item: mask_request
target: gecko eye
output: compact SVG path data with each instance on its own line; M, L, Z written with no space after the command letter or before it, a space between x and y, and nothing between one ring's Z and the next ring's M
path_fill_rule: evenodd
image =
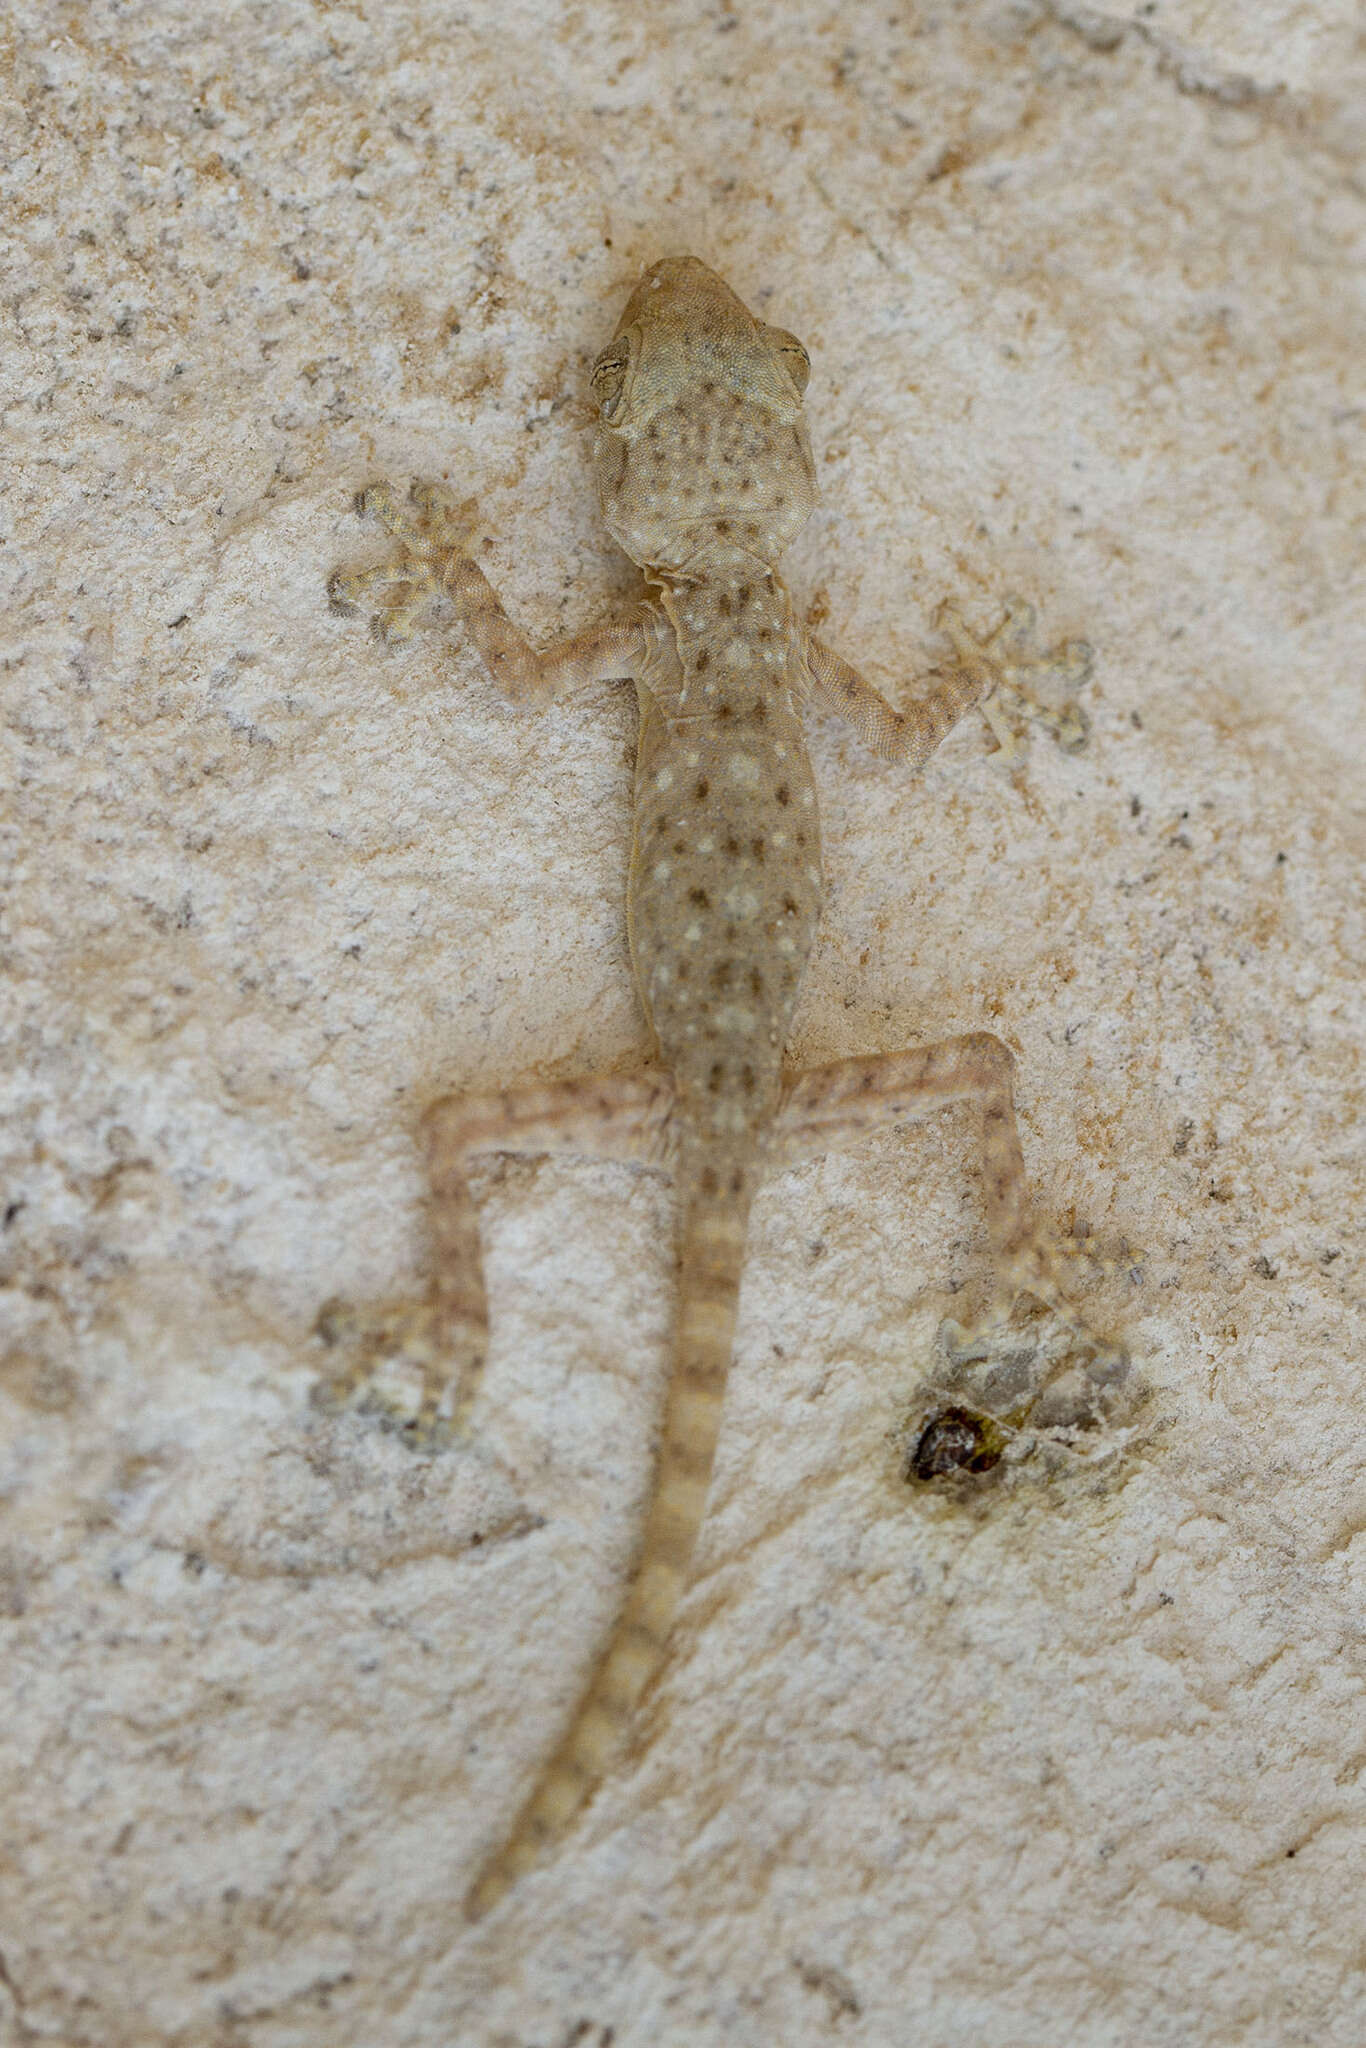
M621 405L629 359L629 344L625 339L617 338L599 355L591 374L591 387L603 418L610 421L616 417Z
M767 342L790 377L799 395L805 392L810 376L810 359L806 348L796 336L787 331L765 326L762 330Z

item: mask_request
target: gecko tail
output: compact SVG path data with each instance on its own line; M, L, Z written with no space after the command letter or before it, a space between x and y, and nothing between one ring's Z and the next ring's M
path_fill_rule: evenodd
M733 1344L752 1176L736 1175L730 1195L694 1194L687 1204L679 1244L676 1326L653 1494L625 1601L607 1650L582 1696L570 1727L522 1810L505 1846L486 1864L465 1900L466 1919L481 1919L565 1833L592 1796L624 1742L635 1706L664 1661L671 1629L689 1576L695 1541L704 1514Z

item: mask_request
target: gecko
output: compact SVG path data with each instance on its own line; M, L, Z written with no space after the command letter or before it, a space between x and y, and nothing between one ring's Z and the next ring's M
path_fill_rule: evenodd
M776 564L816 505L815 467L803 415L810 357L795 335L757 320L720 277L692 255L659 260L640 279L593 370L596 486L608 532L644 574L643 599L622 618L537 651L510 619L472 554L471 509L438 484L414 484L409 514L386 485L369 486L357 500L397 541L392 558L370 569L334 572L328 589L342 611L369 603L379 637L406 638L433 597L446 600L498 688L516 707L534 708L587 683L630 678L640 709L627 911L629 950L654 1056L635 1070L438 1100L422 1122L432 1193L433 1276L429 1298L409 1311L359 1322L333 1303L319 1327L350 1358L324 1383L329 1400L353 1395L386 1353L402 1352L422 1378L415 1436L465 1429L487 1352L488 1318L470 1163L483 1154L574 1152L663 1164L677 1189L676 1289L669 1370L651 1494L617 1620L565 1731L514 1821L485 1856L464 1905L479 1918L569 1829L622 1748L637 1704L662 1667L706 1505L734 1338L748 1218L763 1173L958 1100L978 1107L996 1303L1030 1294L1076 1325L1031 1209L1013 1103L1013 1053L984 1031L792 1074L783 1066L791 1021L821 913L823 888L817 795L802 722L813 711L838 714L878 756L917 769L972 706L994 716L1012 698L1043 717L1069 747L1082 732L1076 707L1053 713L1029 699L998 635L979 642L951 609L940 616L954 659L899 710L800 620ZM1075 642L1059 664L1077 674Z

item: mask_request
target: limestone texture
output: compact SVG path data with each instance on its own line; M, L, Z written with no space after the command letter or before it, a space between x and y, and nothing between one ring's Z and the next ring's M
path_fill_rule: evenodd
M13 2L3 48L3 912L0 1338L0 2044L29 2048L1355 2048L1366 2035L1366 1390L1362 1369L1366 54L1346 4L689 4ZM645 1053L622 923L634 704L608 685L526 721L502 704L467 646L434 630L388 652L326 608L327 571L378 550L348 506L369 478L434 474L479 499L487 573L537 637L587 626L633 588L598 521L589 472L587 370L645 264L690 250L807 346L822 506L784 565L820 633L895 697L942 652L932 617L947 596L983 631L1019 593L1048 637L1093 643L1087 747L1003 760L973 718L912 778L816 725L830 902L797 1020L794 1059L816 1061L987 1027L1016 1049L1026 1156L1044 1214L1101 1245L1076 1297L1132 1353L1134 1399L1120 1421L946 1488L905 1480L906 1435L985 1257L967 1114L770 1181L758 1205L716 1482L693 1589L634 1749L556 1858L475 1929L457 1903L553 1742L607 1628L647 1482L668 1309L670 1198L620 1165L508 1162L483 1178L494 1345L473 1446L420 1458L365 1418L312 1408L320 1305L420 1286L426 1252L416 1121L441 1091L627 1065Z

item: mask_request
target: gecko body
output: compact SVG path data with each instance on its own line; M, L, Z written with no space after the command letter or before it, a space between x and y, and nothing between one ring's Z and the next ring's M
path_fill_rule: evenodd
M1001 1298L1024 1285L1062 1309L1047 1256L1031 1223L1011 1097L1011 1054L985 1032L785 1077L783 1049L823 903L818 811L802 720L813 704L841 713L880 754L918 766L966 709L1009 684L1002 662L950 617L957 661L900 712L799 622L776 563L816 503L814 467L802 413L809 360L795 337L757 321L721 279L693 257L657 262L640 281L592 375L599 414L594 471L608 529L645 574L645 601L628 619L538 652L517 632L466 550L443 492L424 487L415 524L379 489L365 498L402 544L383 569L333 578L333 595L348 605L378 593L387 630L402 633L433 591L447 595L494 678L516 702L531 702L593 677L632 676L640 713L628 906L631 959L658 1062L637 1073L444 1101L427 1116L437 1262L431 1300L401 1340L424 1374L427 1423L456 1375L459 1413L467 1412L486 1345L486 1305L468 1161L482 1152L570 1150L665 1157L678 1188L677 1302L655 1485L620 1617L572 1720L511 1830L480 1871L466 1905L473 1918L486 1911L571 1823L618 1751L637 1701L662 1664L707 1497L733 1340L748 1215L762 1170L962 1097L982 1108L986 1201ZM399 1342L393 1317L373 1323L342 1392L366 1377L376 1353Z

